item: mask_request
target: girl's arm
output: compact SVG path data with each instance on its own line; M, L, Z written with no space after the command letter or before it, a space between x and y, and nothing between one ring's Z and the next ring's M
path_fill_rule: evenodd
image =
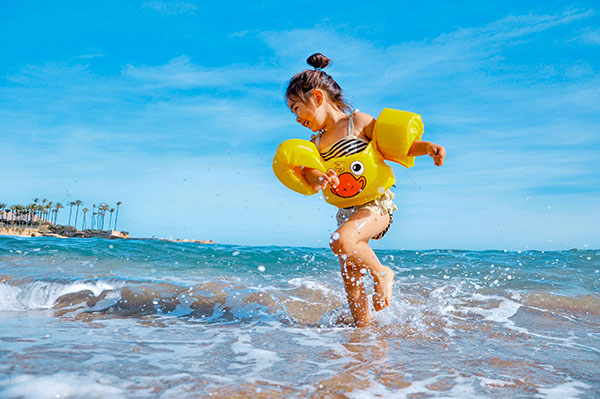
M435 165L439 166L443 165L445 159L446 153L445 149L441 146L430 142L422 141L415 141L412 145L407 154L409 156L413 156L430 155L433 159Z

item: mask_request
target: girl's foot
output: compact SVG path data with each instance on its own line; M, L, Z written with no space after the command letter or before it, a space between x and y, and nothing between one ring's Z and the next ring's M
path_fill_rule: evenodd
M384 309L390 305L392 297L393 281L394 277L394 273L389 267L384 267L386 270L379 275L374 277L374 288L375 292L372 297L374 309L377 311Z

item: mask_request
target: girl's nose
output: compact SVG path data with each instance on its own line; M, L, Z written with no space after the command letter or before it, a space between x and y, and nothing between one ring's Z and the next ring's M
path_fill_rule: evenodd
M301 124L302 124L302 120L298 117L297 116L296 121Z

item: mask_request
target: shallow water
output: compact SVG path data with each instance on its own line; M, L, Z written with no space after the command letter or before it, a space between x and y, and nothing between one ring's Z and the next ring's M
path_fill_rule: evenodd
M394 301L388 309L374 314L374 325L360 330L351 326L337 260L326 249L228 246L148 241L0 237L0 397L5 398L489 398L600 398L600 251L528 252L474 251L377 251L383 263L395 269Z

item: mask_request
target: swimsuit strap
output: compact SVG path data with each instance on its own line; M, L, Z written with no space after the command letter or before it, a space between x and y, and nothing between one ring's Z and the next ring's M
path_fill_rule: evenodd
M358 109L354 109L349 118L348 131L347 135L349 136L353 136L354 134L354 117L357 112L359 112L359 110Z
M353 112L350 116L348 126L348 131L347 135L350 136L352 136L354 131L354 114Z
M356 109L349 115L349 123L348 127L347 136L342 137L342 138L322 151L320 149L320 140L322 133L320 133L314 136L314 143L321 154L325 153L330 149L336 144L348 137L354 137L354 116L360 110ZM356 137L356 140L364 141L364 139Z

